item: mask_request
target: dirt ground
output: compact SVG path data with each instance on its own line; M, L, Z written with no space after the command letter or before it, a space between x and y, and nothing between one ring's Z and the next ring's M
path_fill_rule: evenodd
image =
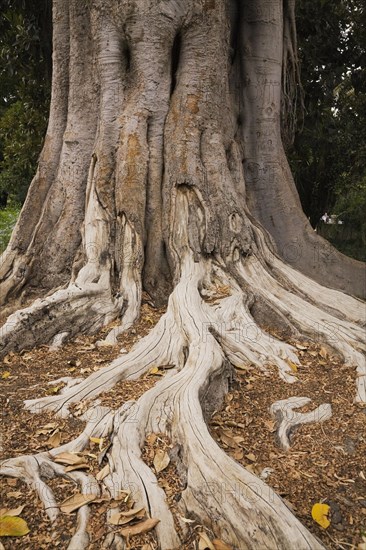
M294 513L329 549L366 550L366 408L354 404L356 370L345 365L317 342L295 342L302 365L297 370L298 383L286 384L279 377L276 369L269 366L267 376L249 365L242 369L236 369L236 377L221 409L215 412L210 423L211 435L227 453L249 470L259 476L282 497ZM121 336L116 346L97 347L96 343L106 331L92 337L81 336L56 351L50 351L47 346L8 355L0 366L1 433L0 446L0 459L47 451L55 440L64 443L73 439L82 431L84 423L79 418L83 408L74 407L75 416L65 420L56 418L51 414L34 415L23 409L23 400L58 393L63 384L49 385L53 381L63 376L83 377L107 365L123 351L127 351L153 327L163 312L144 304L140 321L133 329ZM20 515L27 522L30 532L23 537L2 537L0 541L5 549L66 549L75 528L76 513L62 513L52 526L35 493L21 481L10 478L1 478L1 508L10 509L25 505ZM293 435L291 449L286 453L278 446L275 435L275 423L269 412L271 403L292 396L307 396L313 399L308 411L323 403L331 403L333 416L324 423L303 425ZM215 536L190 517L182 520L179 504L182 485L173 460L157 474L158 482L165 492L179 531L185 526L183 549L203 548L204 532L212 541ZM99 550L107 533L122 529L106 523L107 510L118 506L127 513L133 506L133 501L127 497L121 502L104 499L91 504L90 549ZM101 396L102 403L116 409L127 400L136 399L159 380L163 372L146 374L137 381L122 381L112 390ZM161 433L147 436L143 459L154 469L154 459L158 451L163 456L174 451L174 443ZM153 531L126 538L127 548L149 550L157 549ZM77 490L73 481L56 477L49 482L59 503ZM330 525L326 530L313 521L311 512L314 503L327 503L330 507ZM89 450L83 453L89 472L96 474L100 469L97 459L100 443L91 441ZM216 540L213 547L221 548Z

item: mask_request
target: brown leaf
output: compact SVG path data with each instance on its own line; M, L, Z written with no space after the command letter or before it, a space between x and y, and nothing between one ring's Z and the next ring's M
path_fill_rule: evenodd
M97 482L103 480L106 476L110 474L110 468L109 464L106 464L96 475Z
M59 447L61 443L61 434L58 430L47 440L46 444L54 448Z
M146 513L146 511L144 507L139 507L141 508L134 508L126 512L121 512L121 516L126 517L138 517L142 515L143 518Z
M127 538L128 537L132 536L146 533L150 531L155 528L155 527L161 520L153 518L149 518L135 525L123 528L119 531L121 535Z
M212 542L214 546L215 550L233 550L231 546L229 546L219 539L214 539Z
M231 432L230 432L226 430L223 430L219 432L220 439L222 442L223 443L232 448L236 448L238 446Z
M76 454L67 452L63 452L55 456L54 461L58 463L64 464L71 465L83 464L85 461L83 457L79 456Z
M17 508L13 509L8 509L4 508L0 509L0 516L19 516L25 507L25 505L22 505Z
M200 536L198 549L201 550L215 550L215 548L213 544L210 539L206 533L202 531L203 532L199 532L199 538Z
M322 346L319 352L319 354L322 358L326 359L328 356L328 352L326 348Z
M79 464L67 466L65 469L65 472L69 472L82 469L89 469L89 465L86 463L83 463Z
M153 462L156 472L158 473L165 469L169 464L170 460L169 456L165 451L158 449L155 454Z
M245 455L246 458L252 462L255 462L257 460L255 455L252 453L248 453L250 454Z
M93 494L87 494L83 495L83 494L78 493L64 500L60 505L60 510L65 513L69 514L78 509L82 506L87 504L95 500L96 500L97 496Z

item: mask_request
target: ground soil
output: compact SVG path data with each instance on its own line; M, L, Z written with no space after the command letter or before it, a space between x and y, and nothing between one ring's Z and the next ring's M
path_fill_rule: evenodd
M266 376L248 364L236 370L233 384L220 410L216 411L210 422L211 435L228 454L255 474L262 477L285 501L298 518L330 549L364 549L366 530L366 409L353 403L356 385L356 370L344 365L342 361L317 342L295 342L301 363L296 372L299 381L292 385L284 383L279 377L276 369L269 364ZM73 407L74 416L64 421L49 414L35 415L23 410L23 400L60 392L63 384L49 385L53 381L63 376L83 377L105 366L122 352L127 351L153 327L163 312L144 303L140 320L135 327L120 337L117 345L102 347L95 345L107 331L91 337L81 336L56 351L50 351L47 346L8 355L0 366L1 430L0 459L46 451L51 448L50 437L55 436L65 443L78 435L85 425L79 418L86 405ZM1 478L1 508L11 509L25 504L21 517L27 521L30 533L22 537L1 537L5 549L66 549L75 528L75 512L69 515L61 513L55 524L51 524L34 492L18 479ZM166 453L171 457L169 465L157 474L158 482L165 492L178 529L184 538L182 548L196 550L203 528L195 518L182 518L179 502L183 484L174 460L174 443L162 434L152 434L147 437L142 457L154 469L155 452ZM303 425L293 434L291 451L285 452L277 445L274 420L268 411L271 403L292 396L310 396L313 402L305 410L316 408L320 403L331 403L333 417L324 423ZM91 504L90 549L99 550L108 531L119 531L120 527L109 525L106 520L107 509L118 507L126 511L133 507L132 497L115 502L103 497L100 502ZM121 381L113 390L101 395L102 403L116 409L128 400L135 399L156 383L165 372L152 370L137 381ZM78 490L71 480L55 478L49 482L59 503ZM330 505L330 526L324 530L312 519L311 510L316 502ZM127 548L149 550L157 548L152 531L144 535L133 536L126 540ZM101 443L91 442L84 456L91 473L97 473L100 469L97 459ZM214 535L207 530L206 534L213 540Z

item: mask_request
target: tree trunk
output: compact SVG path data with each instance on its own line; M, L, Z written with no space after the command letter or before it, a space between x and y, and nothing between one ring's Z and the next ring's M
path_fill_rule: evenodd
M234 366L247 362L261 369L269 362L276 364L285 383L297 382L290 364L300 362L292 345L266 335L263 325L327 342L359 370L355 401L366 403L366 377L363 302L339 291L363 297L364 266L335 252L311 231L303 214L283 150L280 127L281 104L291 70L296 71L293 2L256 0L221 2L214 0L108 0L53 0L54 43L52 99L49 126L38 169L11 240L1 259L1 296L8 317L2 328L1 355L44 343L56 345L82 331L94 331L119 318L121 324L106 336L111 343L138 318L143 289L158 306L168 300L167 312L153 330L129 353L60 395L27 402L26 406L35 412L51 410L66 417L70 404L95 397L123 378L136 378L153 366L172 364L174 369L138 401L137 422L129 422L129 411L122 403L120 409L101 411L101 422L88 424L83 436L50 454L84 449L90 435L110 435L112 444L107 454L111 470L102 483L115 496L126 481L138 488L135 500L161 521L155 530L160 549L179 548L182 542L155 476L141 458L142 443L147 432L165 432L180 449L180 462L186 483L181 502L182 512L197 516L224 541L236 548L295 548L312 550L322 547L270 488L219 450L207 431L206 420L227 390ZM41 482L43 463L62 476L65 470L43 454L4 461L0 473ZM87 547L87 507L83 507L70 548ZM238 337L238 331L258 323L256 340ZM229 486L217 510L217 496L206 488ZM50 489L39 494L46 504L55 501ZM87 483L81 472L78 478L84 492ZM57 515L57 506L52 506L51 519Z

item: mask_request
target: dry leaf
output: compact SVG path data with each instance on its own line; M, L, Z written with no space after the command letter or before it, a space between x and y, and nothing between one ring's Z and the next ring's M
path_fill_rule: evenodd
M205 549L211 550L215 550L215 548L213 544L208 536L205 532L199 532L199 538L200 536L199 543L199 547L198 545L199 550L207 550Z
M233 550L232 547L229 546L219 539L214 539L212 542L214 546L215 550Z
M295 345L297 349L304 351L307 350L307 347L303 345L296 343Z
M66 452L59 454L55 456L54 461L58 463L69 465L76 465L85 463L85 461L83 457L77 455L77 454Z
M248 453L250 454L245 455L246 458L252 462L255 462L256 460L256 456L252 453Z
M4 508L0 509L0 516L19 516L25 507L25 505L22 505L15 509L8 509Z
M10 377L11 375L12 374L8 371L4 371L1 377L2 379L6 379Z
M221 441L228 446L232 448L236 448L237 447L237 443L231 433L227 431L222 430L219 434Z
M120 529L119 533L126 538L132 536L146 533L152 530L160 521L159 519L149 518L146 520L138 523L138 524Z
M54 448L59 447L61 443L61 434L58 430L47 440L46 444Z
M327 529L330 525L330 522L328 516L330 510L330 506L326 504L322 503L316 503L312 508L312 517L323 529Z
M322 358L326 359L328 356L328 352L326 348L322 346L319 352L319 354Z
M17 537L26 535L29 531L28 525L27 525L26 521L21 518L17 517L9 516L0 517L0 536L13 536Z
M163 470L169 465L170 461L169 455L164 451L162 450L157 450L155 454L153 463L155 468L157 474Z
M132 517L134 516L138 517L142 515L143 518L146 513L146 511L144 507L139 507L141 508L134 508L126 512L121 512L121 516L126 517Z
M104 479L110 472L110 468L109 464L107 464L97 473L96 477L97 481L100 481Z
M78 493L68 498L60 504L60 510L65 513L69 514L78 509L82 506L87 504L95 500L97 496L93 494L87 494L83 495L83 494Z
M67 466L65 469L65 472L69 472L82 469L89 469L89 465L86 463L83 463L79 464Z
M147 372L150 374L158 374L159 372L159 368L157 367L153 367Z

